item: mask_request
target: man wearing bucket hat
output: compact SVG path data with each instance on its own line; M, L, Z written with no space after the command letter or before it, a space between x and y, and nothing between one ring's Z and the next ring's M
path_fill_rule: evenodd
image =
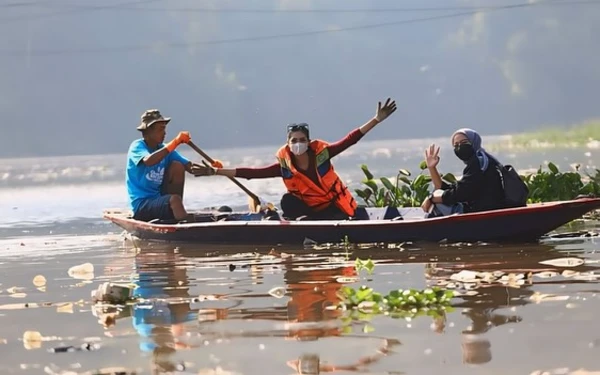
M158 109L148 109L141 115L141 124L136 128L142 133L142 137L133 141L128 150L126 174L126 182L130 206L135 220L150 221L155 219L168 220L192 220L192 215L188 215L182 201L185 177L185 172L196 174L205 167L190 161L175 150L180 144L190 142L190 133L186 131L179 132L177 136L165 145L166 127L172 118L162 116Z

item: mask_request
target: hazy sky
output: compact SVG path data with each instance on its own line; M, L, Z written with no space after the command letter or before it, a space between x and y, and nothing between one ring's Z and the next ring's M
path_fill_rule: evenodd
M178 130L189 130L199 147L278 144L285 140L285 124L292 122L309 122L313 136L333 142L374 115L377 101L392 95L399 106L393 117L373 130L368 139L407 138L448 135L457 127L468 126L485 133L506 133L547 124L568 124L600 115L600 0L545 2L529 0L530 6L506 9L476 8L520 4L519 0L318 0L218 0L3 0L0 4L0 107L3 141L0 157L125 152L130 142L140 135L135 128L144 109L157 108L173 119L168 129L169 140Z

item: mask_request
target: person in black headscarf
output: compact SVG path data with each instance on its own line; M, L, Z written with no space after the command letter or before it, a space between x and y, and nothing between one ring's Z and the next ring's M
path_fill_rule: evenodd
M451 139L455 155L465 163L462 179L453 184L448 184L443 181L437 167L439 160L439 148L432 144L425 152L425 158L435 190L422 204L423 210L433 216L440 216L458 213L476 212L506 208L504 189L499 169L500 163L481 146L482 142L480 135L473 129L463 128L454 132Z

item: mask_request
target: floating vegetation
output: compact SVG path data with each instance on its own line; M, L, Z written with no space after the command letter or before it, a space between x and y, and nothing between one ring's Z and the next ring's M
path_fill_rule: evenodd
M358 273L362 270L366 270L370 276L372 274L374 269L375 265L371 259L369 259L365 261L360 259L361 258L356 258L355 263L355 268Z
M355 193L363 200L368 207L419 207L425 198L427 198L430 194L431 177L422 173L427 167L424 161L419 165L420 173L411 180L411 172L405 169L400 169L393 184L388 177L379 177L380 185L369 170L367 165L362 164L361 168L366 177L361 183L366 186L364 189L355 189ZM448 183L456 182L456 178L453 174L449 173L442 176L442 179Z
M546 171L541 165L535 172L522 174L521 177L529 189L528 203L535 203L574 199L580 196L600 196L600 169L595 169L593 173L582 172L579 164L575 165L573 171L560 171L556 163L548 162ZM360 165L366 178L362 180L362 184L367 186L363 189L355 189L355 193L362 199L367 207L419 207L432 191L431 177L422 173L427 168L424 161L418 166L421 171L413 180L408 177L412 174L404 169L400 169L394 184L386 177L382 177L377 181L366 165ZM441 177L447 183L451 184L457 181L456 177L450 172Z
M393 318L413 318L419 316L430 316L437 317L442 315L450 309L450 301L455 295L453 291L444 289L437 287L427 288L423 290L411 289L399 289L390 291L387 295L376 292L371 288L364 285L356 289L348 286L343 286L338 293L341 302L335 307L344 310L354 310L360 313L369 315L380 314L388 315Z

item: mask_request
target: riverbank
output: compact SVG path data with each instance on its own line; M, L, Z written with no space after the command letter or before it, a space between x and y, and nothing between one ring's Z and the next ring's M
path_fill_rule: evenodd
M560 148L581 148L591 150L596 150L600 149L600 119L591 119L578 124L573 124L566 126L545 126L536 131L512 134L500 142L494 142L487 145L485 149L494 150L524 150L537 149Z

